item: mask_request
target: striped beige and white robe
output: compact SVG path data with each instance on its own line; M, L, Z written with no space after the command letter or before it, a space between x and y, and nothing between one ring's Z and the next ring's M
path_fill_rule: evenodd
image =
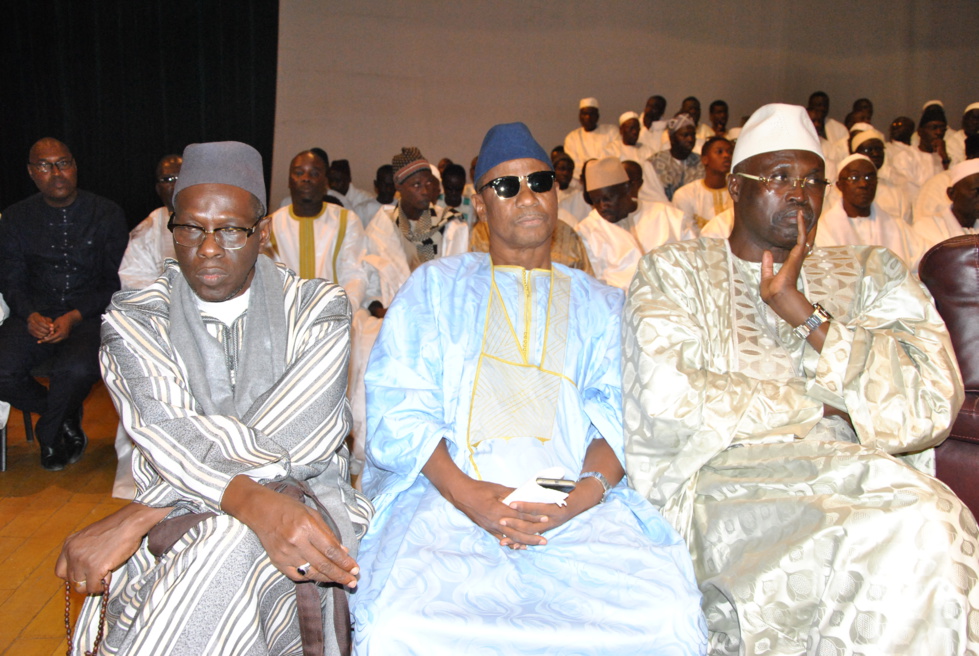
M294 584L273 566L256 536L247 526L220 511L221 496L233 476L244 474L261 481L289 476L308 482L333 515L353 555L373 511L368 501L349 486L345 440L351 420L345 394L349 339L350 308L342 288L322 280L302 280L280 265L273 272L282 278L287 334L285 373L263 396L247 424L236 417L202 415L191 391L185 363L171 341L169 315L172 284L182 274L174 261L168 261L164 274L145 290L117 294L104 318L101 357L104 378L125 427L134 440L133 470L138 490L137 501L155 507L177 506L176 512L218 512L190 531L157 562L144 545L113 575L104 654L301 654ZM224 345L233 382L237 363L248 355L240 352L248 322L247 311L229 327L202 313L206 330ZM79 620L77 649L91 648L100 598L89 597ZM331 603L325 588L320 589L325 609Z

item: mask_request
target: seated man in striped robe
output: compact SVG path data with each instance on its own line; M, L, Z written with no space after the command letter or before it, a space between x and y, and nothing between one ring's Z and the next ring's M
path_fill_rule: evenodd
M135 502L67 539L56 570L82 592L96 595L110 582L104 654L302 654L309 636L317 633L325 653L342 653L350 622L334 620L334 607L345 613L345 587L355 588L359 571L354 556L373 509L349 485L344 441L351 419L345 395L351 309L342 288L322 280L303 280L259 253L270 237L260 153L245 144L225 142L188 145L174 196L174 213L169 221L178 262L169 261L162 276L145 290L117 293L103 320L101 355L103 377L126 428L137 446L132 464L138 491ZM76 652L92 644L101 598L91 595L83 608L76 633Z

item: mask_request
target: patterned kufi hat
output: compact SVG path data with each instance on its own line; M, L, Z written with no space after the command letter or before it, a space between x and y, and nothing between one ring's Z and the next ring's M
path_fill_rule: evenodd
M695 123L691 115L687 113L680 113L673 117L667 124L667 129L670 135L672 135L687 125L696 127Z
M395 155L392 159L392 166L394 173L394 180L395 184L401 184L410 176L422 170L429 169L431 165L424 157L417 147L404 147L399 154Z

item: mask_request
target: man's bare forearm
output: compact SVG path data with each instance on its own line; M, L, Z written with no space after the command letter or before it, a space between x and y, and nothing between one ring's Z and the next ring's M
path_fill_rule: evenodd
M172 511L173 507L154 508L134 501L109 516L115 516L120 528L124 527L130 535L138 534L140 538L146 535L155 525L161 521Z
M458 468L450 456L445 441L441 440L421 471L446 499L458 507L457 501L459 490L467 483L473 480Z

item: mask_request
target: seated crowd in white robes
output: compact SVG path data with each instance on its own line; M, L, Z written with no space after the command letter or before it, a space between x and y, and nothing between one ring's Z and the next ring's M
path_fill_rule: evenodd
M948 200L939 212L928 215L916 216L914 227L925 243L925 248L929 248L944 240L965 234L975 234L979 229L979 159L970 159L949 169L949 185L946 189L946 196Z
M673 205L688 216L692 216L697 225L698 231L717 215L732 207L732 202L727 189L727 180L734 145L724 137L711 137L705 143L700 157L706 174L704 178L685 184L674 193Z
M886 247L899 257L910 270L916 271L919 259L924 253L924 241L912 227L902 220L894 218L881 208L875 199L879 186L874 164L870 158L861 154L853 154L840 162L840 176L835 186L840 193L832 203L825 207L819 219L819 226L815 240L817 247L857 245Z
M614 126L606 124L599 124L600 113L597 98L583 98L579 104L579 121L581 126L572 131L566 136L563 144L564 150L572 159L575 163L575 177L580 176L582 167L587 160L605 157L612 141L618 138L618 132Z
M595 208L575 228L584 243L597 278L606 284L626 290L631 280L638 260L642 255L667 243L696 237L699 231L692 217L665 203L637 201L631 194L630 180L622 164L613 156L591 163L588 169L587 186Z

